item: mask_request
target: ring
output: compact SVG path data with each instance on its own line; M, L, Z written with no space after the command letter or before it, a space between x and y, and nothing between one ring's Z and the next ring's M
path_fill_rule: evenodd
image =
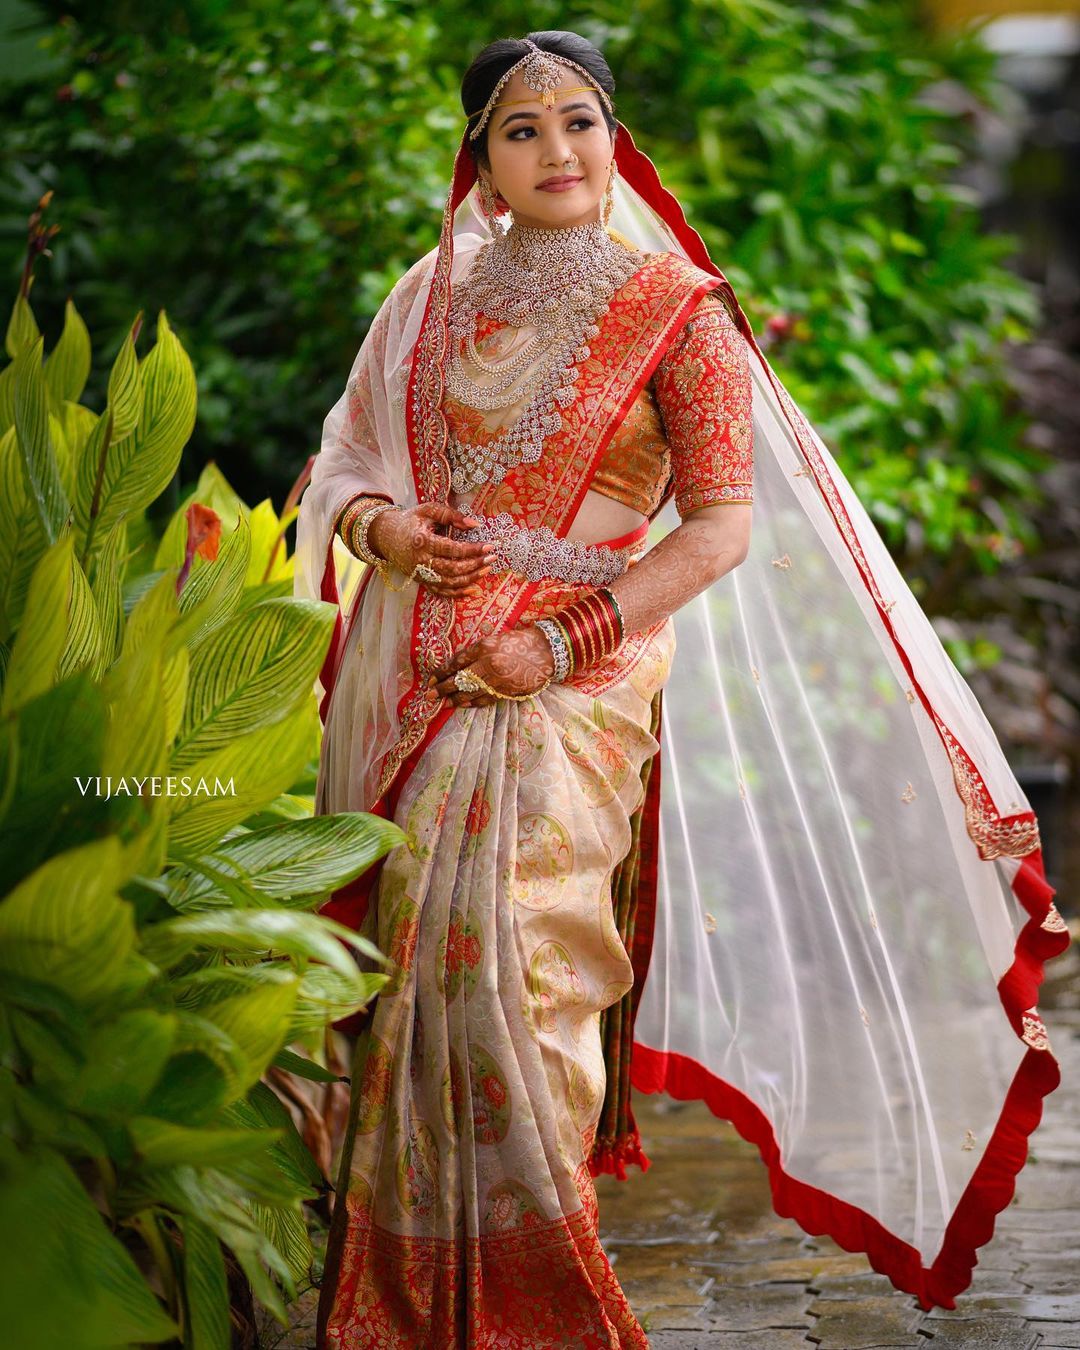
M454 680L455 687L462 693L479 693L484 687L473 673L464 668L455 673Z
M417 565L415 570L417 575L424 581L429 584L438 584L442 579L441 575L433 568L427 564L422 563Z

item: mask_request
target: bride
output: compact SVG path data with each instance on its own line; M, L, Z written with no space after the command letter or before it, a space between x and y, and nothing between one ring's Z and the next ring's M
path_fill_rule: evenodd
M1042 870L1037 822L989 726L838 467L765 362L731 288L613 109L614 78L598 49L575 33L545 32L485 46L462 78L464 125L437 246L403 275L376 316L326 428L297 522L296 594L339 604L335 550L345 548L369 565L324 663L318 811L373 810L398 822L407 841L323 909L376 941L390 961L391 979L358 1019L351 1096L319 1312L319 1344L346 1347L644 1347L649 1344L599 1243L595 1174L649 1166L630 1106L630 1088L702 1100L761 1149L777 1211L857 1252L925 1306L952 1306L1005 1203L1057 1068L1035 1003L1042 962L1068 942Z

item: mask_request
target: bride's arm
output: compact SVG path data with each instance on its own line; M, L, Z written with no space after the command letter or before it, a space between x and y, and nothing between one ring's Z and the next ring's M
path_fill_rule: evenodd
M743 560L749 549L752 507L747 503L727 503L703 507L696 511L650 550L642 559L607 588L615 597L622 613L625 635L649 628L670 616Z
M752 391L747 345L717 291L704 296L657 368L653 386L671 449L674 500L683 522L608 588L620 605L626 635L650 627L674 613L745 558L750 544L753 488Z

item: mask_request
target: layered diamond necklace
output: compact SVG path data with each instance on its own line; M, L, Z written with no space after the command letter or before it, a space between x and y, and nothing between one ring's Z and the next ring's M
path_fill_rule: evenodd
M448 449L453 491L463 494L487 482L501 482L510 467L539 460L544 440L562 427L560 408L568 408L576 398L577 363L590 355L589 341L599 333L598 323L615 292L645 264L647 254L618 244L599 220L574 227L527 227L516 224L480 247L464 279L453 288L449 324L452 339L446 392L459 403L483 414L529 400L516 420L485 446L460 442L451 429ZM480 315L516 328L535 326L535 335L510 357L488 361L477 351L475 337ZM476 370L484 377L482 383L472 377Z

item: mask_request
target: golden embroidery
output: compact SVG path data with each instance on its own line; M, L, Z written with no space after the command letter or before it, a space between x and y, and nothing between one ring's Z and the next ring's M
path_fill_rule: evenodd
M778 568L785 569L790 568L791 564L791 560L789 555L786 553L779 558L772 558L772 565Z
M676 508L683 517L696 509L720 502L753 502L752 386L747 345L721 296L712 290L702 298L657 367L653 381L664 427L671 447L671 465Z
M872 907L868 912L868 915L871 926L874 930L878 930L878 923L876 913Z
M891 600L883 602L883 607L886 613L890 612L893 607L895 606L896 602L895 600Z
M908 781L905 789L901 796L901 800L908 804L915 799L917 795L910 781Z
M751 666L751 670L752 676L755 682L760 682L760 676L759 672L756 667Z
M1037 1007L1033 1006L1022 1014L1022 1023L1023 1029L1022 1040L1033 1049L1040 1051L1050 1051L1050 1044L1045 1025L1038 1012Z
M868 1027L870 1026L870 1019L866 1009L860 1005L859 1012L864 1025Z
M914 689L910 688L905 690L906 699L910 703L914 703L917 697Z
M745 800L747 796L747 790L745 784L741 779L738 783L738 788L740 799Z
M715 933L717 927L717 923L714 915L710 913L706 912L704 916L704 927L707 934Z
M1053 902L1051 902L1046 916L1040 925L1044 931L1060 933L1068 931L1066 923Z
M977 1142L976 1137L972 1130L966 1129L964 1134L964 1138L961 1147L962 1151L970 1151L975 1149Z

